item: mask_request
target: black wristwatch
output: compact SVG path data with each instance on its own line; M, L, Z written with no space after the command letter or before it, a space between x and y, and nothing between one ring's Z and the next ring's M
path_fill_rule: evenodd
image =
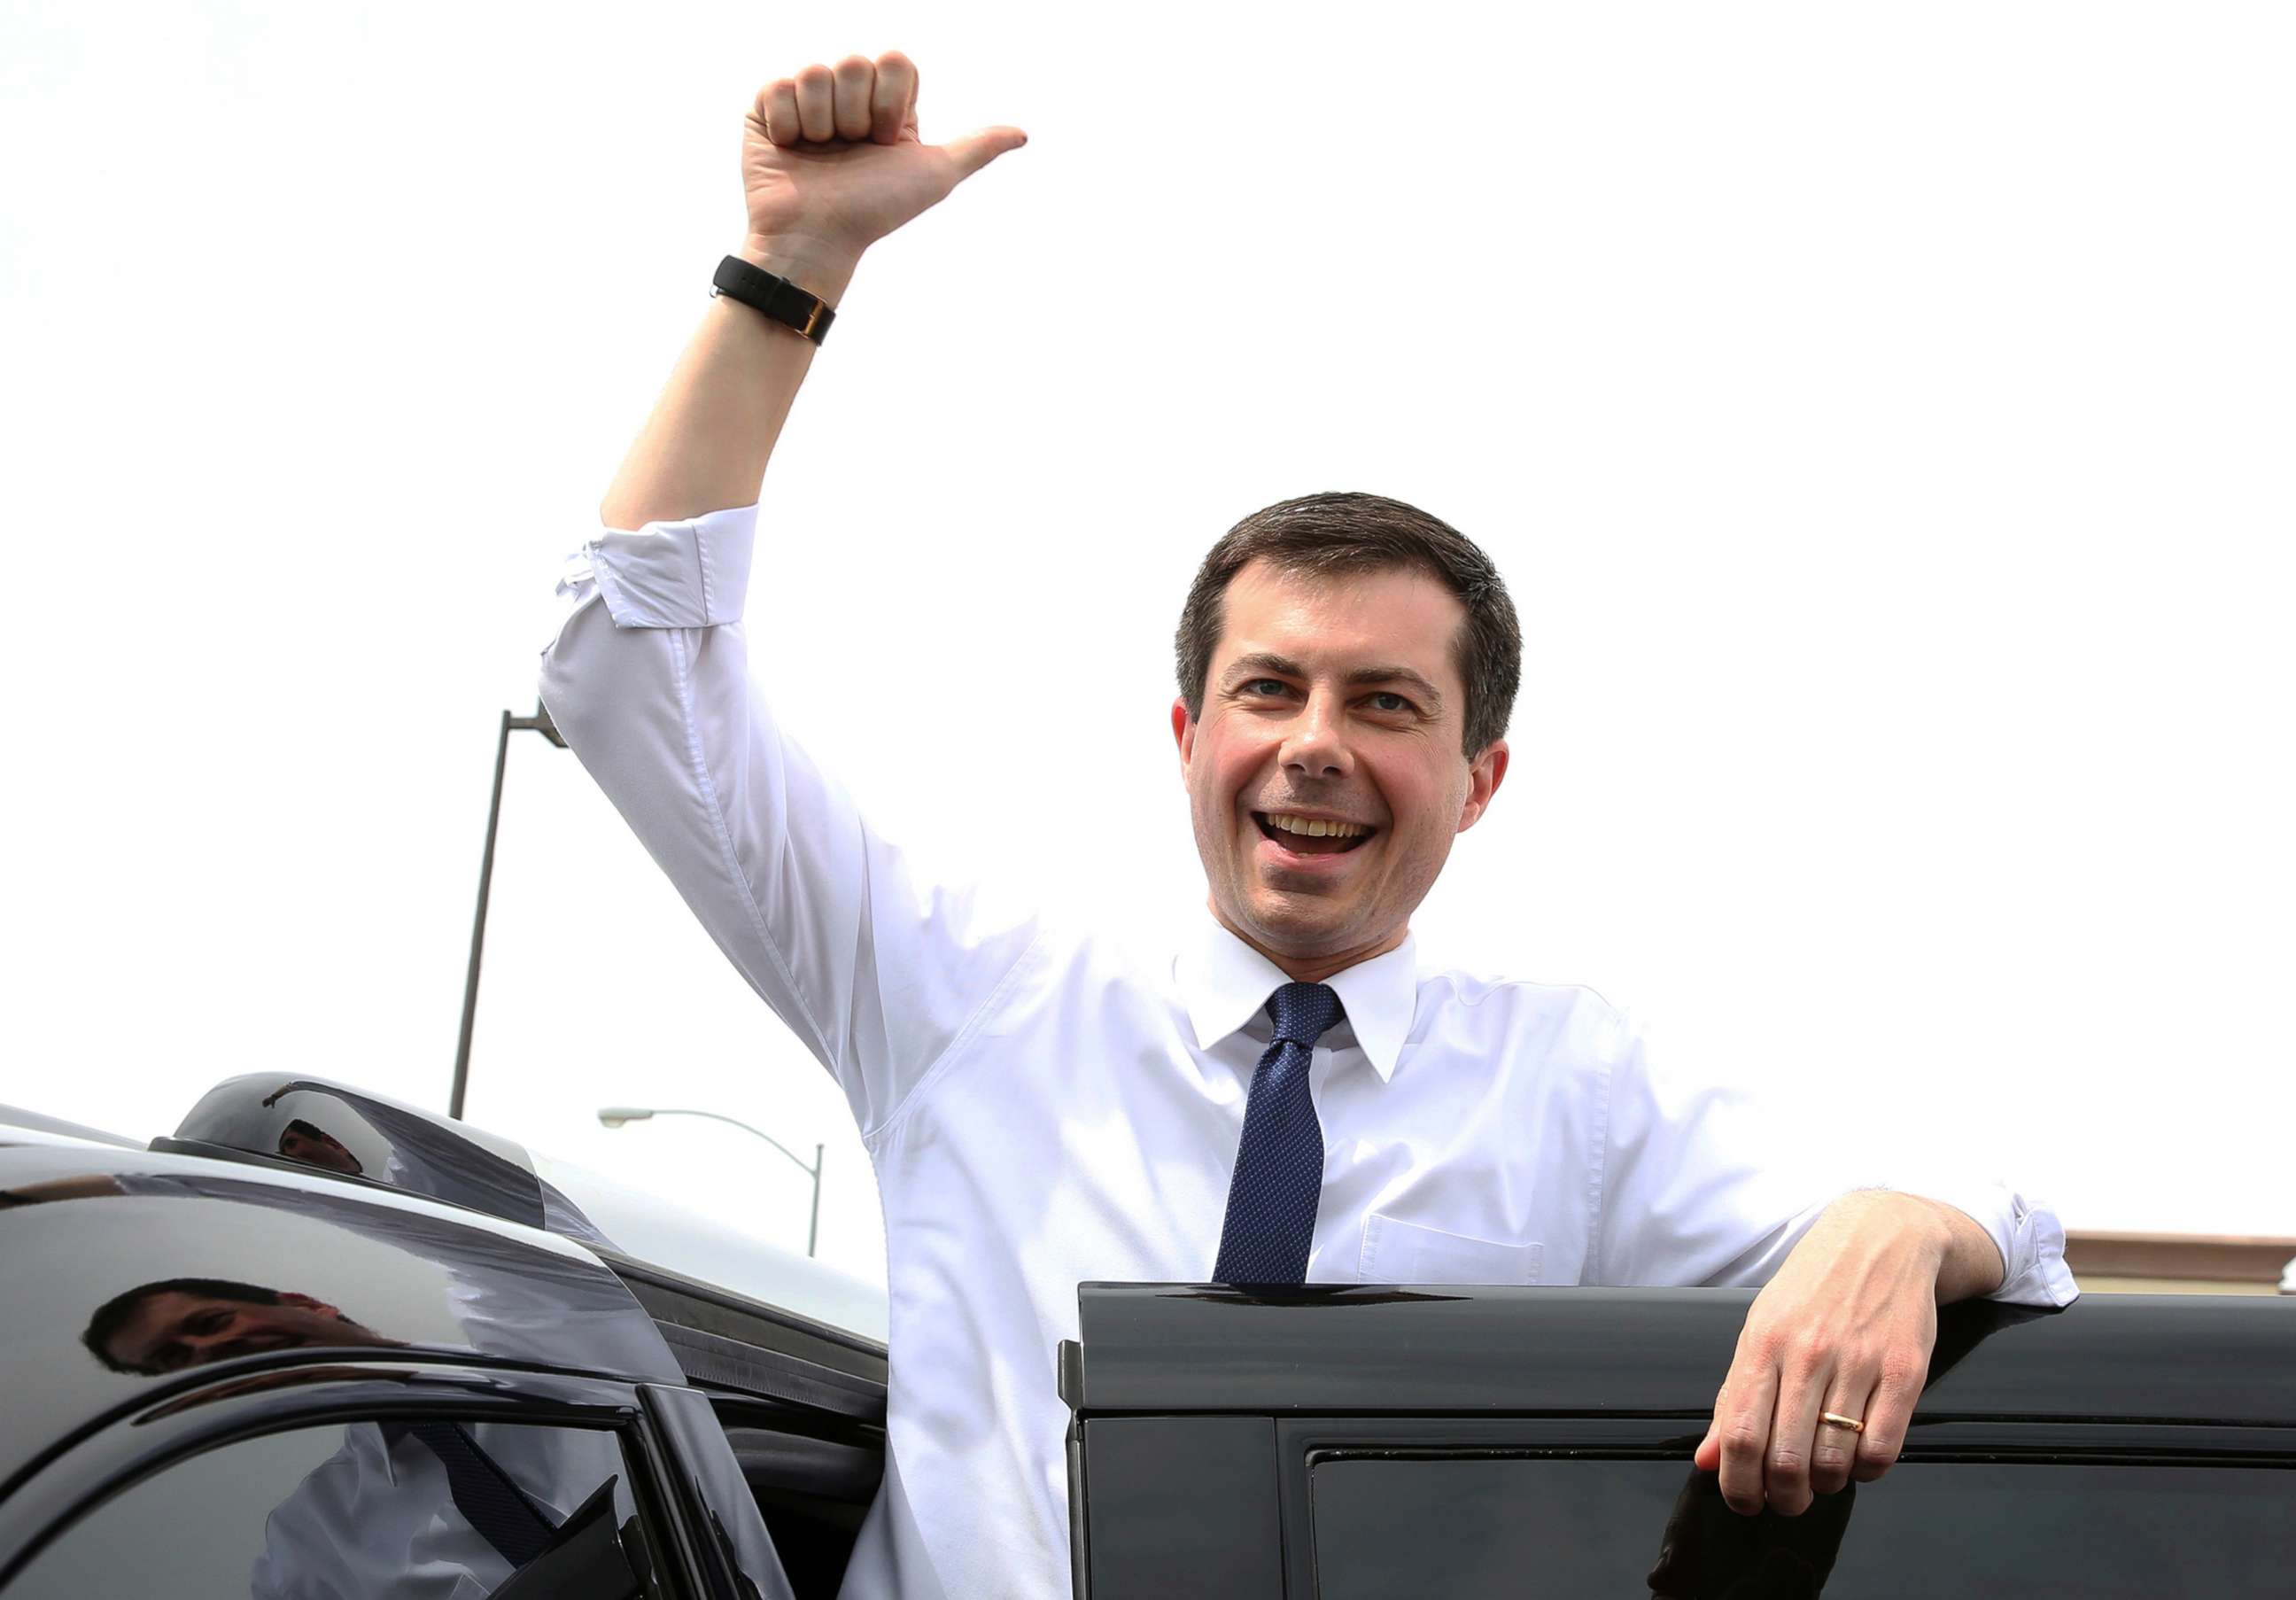
M836 314L824 301L786 279L763 270L736 256L727 255L721 261L714 276L712 294L735 299L819 345L823 341Z

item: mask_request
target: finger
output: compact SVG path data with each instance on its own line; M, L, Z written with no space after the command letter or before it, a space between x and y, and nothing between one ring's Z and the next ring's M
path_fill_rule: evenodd
M1852 1477L1862 1483L1881 1478L1901 1455L1911 1418L1927 1375L1926 1359L1917 1372L1911 1362L1886 1365L1863 1414L1866 1426L1857 1445Z
M870 108L871 119L870 136L878 144L898 143L906 126L913 125L917 75L914 63L899 52L887 52L876 60Z
M1722 1445L1718 1486L1722 1497L1733 1511L1751 1516L1764 1506L1763 1465L1771 1430L1777 1385L1776 1372L1766 1363L1734 1370L1725 1388L1729 1399L1718 1413L1717 1421Z
M776 81L759 93L758 107L769 140L777 146L793 146L803 138L794 82L787 78Z
M1810 1486L1814 1494L1833 1494L1848 1484L1863 1436L1858 1432L1824 1420L1822 1415L1817 1424L1810 1458ZM1872 1383L1857 1382L1848 1374L1838 1373L1827 1393L1822 1411L1855 1419L1865 1419L1871 1404Z
M1729 1385L1726 1379L1714 1402L1709 1425L1693 1453L1693 1468L1702 1473L1718 1473L1721 1454L1719 1441L1723 1416L1729 1401Z
M1765 1464L1766 1498L1771 1509L1789 1517L1800 1514L1811 1503L1810 1471L1812 1452L1822 1400L1833 1377L1830 1360L1812 1350L1789 1348L1781 1354L1782 1370L1779 1399Z
M956 161L960 177L970 176L1000 155L1027 144L1027 134L1017 127L998 126L984 128L950 141L943 147Z
M872 125L871 103L874 86L875 68L867 58L856 54L840 60L832 72L832 117L836 137L857 142L869 137Z
M835 136L833 102L834 77L827 66L816 63L802 69L795 77L796 95L802 137L812 142L827 142Z

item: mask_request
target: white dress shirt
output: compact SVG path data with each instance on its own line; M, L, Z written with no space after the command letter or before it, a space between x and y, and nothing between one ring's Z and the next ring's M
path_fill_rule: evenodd
M1177 960L1140 962L1103 935L992 909L980 891L924 882L784 733L749 677L742 620L757 508L605 534L584 546L560 587L571 607L543 661L540 696L562 734L742 975L843 1087L875 1166L886 1221L890 1311L888 1468L842 1590L851 1596L1064 1596L1069 1590L1063 1407L1054 1390L1055 1342L1076 1336L1080 1280L1202 1282L1211 1275L1252 1073L1271 1034L1265 1002L1286 976L1210 918ZM1763 1128L1734 1090L1660 1078L1621 1016L1589 989L1420 972L1411 942L1331 978L1346 1013L1314 1050L1310 1080L1326 1161L1307 1276L1315 1281L1710 1285L1762 1284L1845 1182L1765 1157ZM2007 1267L1999 1299L2059 1306L2075 1297L2056 1218L1997 1186L1925 1186L1989 1229Z

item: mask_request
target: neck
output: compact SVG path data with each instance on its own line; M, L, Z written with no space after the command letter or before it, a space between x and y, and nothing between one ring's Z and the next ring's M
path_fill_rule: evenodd
M1270 961L1295 982L1321 983L1338 972L1398 948L1409 933L1407 922L1372 941L1342 951L1329 953L1296 953L1272 947L1237 925L1214 900L1209 907L1220 925Z

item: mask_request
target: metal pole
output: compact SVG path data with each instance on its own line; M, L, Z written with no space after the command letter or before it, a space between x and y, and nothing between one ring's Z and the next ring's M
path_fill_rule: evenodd
M507 708L502 713L483 855L448 1114L454 1120L463 1119L485 926L498 827L506 759L507 740L513 718Z
M568 746L538 700L533 718L518 718L505 709L502 714L462 1016L448 1116L460 1120L463 1114L483 942L505 773L508 733L515 728L540 731L550 743L562 750Z
M808 1258L816 1257L824 1145L816 1144L816 1158L812 1169L814 1188L811 1220L809 1224Z

